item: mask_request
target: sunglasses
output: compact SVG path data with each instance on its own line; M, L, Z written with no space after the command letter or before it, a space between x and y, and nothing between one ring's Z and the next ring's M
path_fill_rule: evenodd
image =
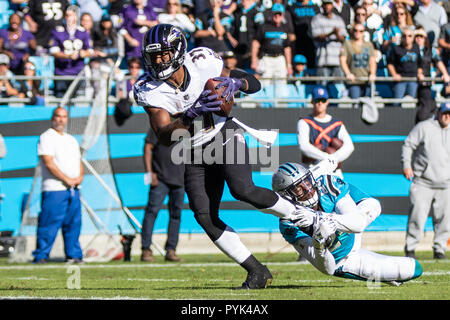
M366 14L364 13L356 13L356 16L366 16Z
M312 102L315 103L326 103L327 101L327 99L323 98L320 98L316 99Z
M354 32L361 32L361 33L365 31L364 29L355 29Z

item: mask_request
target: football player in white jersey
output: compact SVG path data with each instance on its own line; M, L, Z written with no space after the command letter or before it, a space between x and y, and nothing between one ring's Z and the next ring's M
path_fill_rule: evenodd
M280 219L280 230L285 240L292 244L296 250L314 266L323 273L340 277L367 281L386 282L396 285L418 277L422 274L422 268L419 262L413 258L390 256L380 254L361 248L362 231L355 233L336 222L335 216L362 217L364 229L380 214L381 208L378 201L366 194L357 187L346 182L334 175L314 175L312 170L301 164L288 162L281 165L272 177L272 188L296 205L315 212L312 224L301 223ZM340 225L340 229L345 231L338 231L336 225Z
M148 113L151 125L161 141L168 145L174 142L173 134L181 129L190 131L188 152L195 154L196 150L202 151L213 146L222 153L222 160L211 163L203 161L185 164L185 188L194 217L217 247L245 269L248 273L246 280L239 288L248 289L257 289L264 288L273 280L269 270L255 258L242 242L237 234L219 218L219 208L225 181L235 199L247 202L263 212L273 214L288 220L295 215L295 206L272 190L255 186L252 179L251 167L248 161L248 148L242 135L242 128L234 118L220 116L214 113L220 110L221 101L216 101L217 95L210 95L210 90L203 90L207 80L213 78L222 83L218 85L226 87L223 94L228 100L239 90L249 94L260 90L261 85L255 77L245 72L225 69L222 59L210 49L201 47L186 52L186 40L181 30L169 24L158 24L146 32L143 42L142 53L146 72L134 85L134 98ZM230 131L236 132L229 141L221 139ZM194 132L198 119L202 120L202 127ZM232 161L244 154L246 162Z

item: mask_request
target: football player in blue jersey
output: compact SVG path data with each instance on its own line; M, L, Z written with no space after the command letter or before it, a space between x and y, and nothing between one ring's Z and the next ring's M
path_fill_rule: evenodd
M383 255L361 248L362 231L381 213L381 207L379 201L365 193L355 186L346 182L337 176L326 174L314 174L314 170L297 163L288 162L281 165L272 177L272 189L288 199L299 208L303 208L297 222L280 218L280 230L285 240L292 244L299 254L306 258L312 265L323 273L340 277L368 281L385 282L396 285L418 277L422 274L422 268L419 262L412 258Z

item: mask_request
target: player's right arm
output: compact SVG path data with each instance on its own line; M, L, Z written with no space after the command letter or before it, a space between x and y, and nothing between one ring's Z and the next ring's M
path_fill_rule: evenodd
M173 131L177 129L183 129L187 130L191 124L186 122L184 124L181 118L176 119L175 121L171 121L170 113L164 109L153 107L146 107L145 110L149 117L150 124L158 137L161 143L168 146L175 142L171 138Z

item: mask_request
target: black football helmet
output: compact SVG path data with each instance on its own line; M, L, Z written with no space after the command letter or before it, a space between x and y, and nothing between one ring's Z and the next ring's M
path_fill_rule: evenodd
M157 24L147 31L144 37L142 45L142 55L145 67L147 70L155 79L164 80L168 78L177 70L182 66L186 52L187 45L185 36L180 28L169 24ZM171 57L169 61L156 63L156 55L164 52L171 52Z

